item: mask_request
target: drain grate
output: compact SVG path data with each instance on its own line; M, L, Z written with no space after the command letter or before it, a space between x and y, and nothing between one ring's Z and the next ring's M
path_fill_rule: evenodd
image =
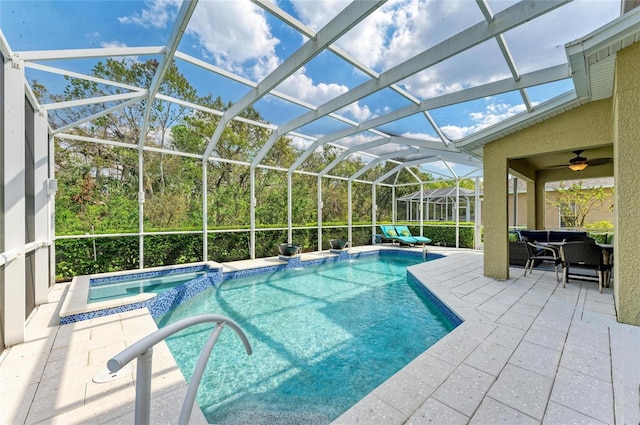
M94 376L92 380L95 383L105 383L114 381L123 377L129 374L133 368L133 364L128 364L117 372L112 372L107 369L105 369Z

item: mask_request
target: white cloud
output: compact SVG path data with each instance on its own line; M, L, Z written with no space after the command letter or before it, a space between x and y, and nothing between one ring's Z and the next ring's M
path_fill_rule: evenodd
M108 42L104 41L100 43L101 47L106 48L118 48L127 47L126 43L120 42L114 40L110 42ZM129 65L140 62L140 60L138 56L128 56L124 58L123 58Z
M118 18L119 22L126 24L135 24L147 28L151 27L160 28L165 28L168 24L174 20L181 2L178 0L162 0L150 1L149 0L145 1L147 8L131 16L127 16Z
M470 118L477 123L475 126L475 131L488 127L527 110L524 104L512 105L504 103L489 103L484 111L470 113Z
M301 137L294 135L290 134L286 136L291 139L291 141L292 145L299 149L304 150L305 150L310 147L310 145L314 142L308 138Z
M440 142L441 140L440 139L429 134L423 133L410 132L406 132L402 134L403 137L412 138L421 140L434 141Z
M264 11L248 1L235 0L222 2L216 1L201 1L194 12L186 31L196 39L205 56L212 59L214 64L258 82L271 72L280 62L275 53L275 47L280 41L273 36L267 22ZM164 28L174 22L181 0L159 0L155 2L146 2L147 8L131 16L119 18L120 22L148 27Z
M321 105L334 98L348 91L348 86L335 83L314 82L312 78L305 74L306 69L304 67L288 78L278 86L278 90L284 93L309 103L315 106ZM362 107L355 103L341 109L338 113L353 118L358 121L370 119L373 115L367 106Z
M360 133L355 135L346 137L339 140L337 143L344 147L351 148L356 148L361 145L367 143L371 142L375 140L380 139L380 136L369 133Z
M466 1L391 0L371 15L352 30L338 43L358 59L370 67L382 71L390 68L416 55L477 21L480 12L476 5ZM361 40L367 40L365 45Z
M440 127L443 133L452 140L456 140L498 123L513 116L526 111L526 108L524 104L513 105L505 103L498 102L494 99L487 99L487 104L485 110L473 112L469 113L468 118L474 124L467 126L459 126L450 124ZM534 107L539 103L533 103Z
M372 113L367 105L361 106L357 102L349 105L336 112L340 114L353 117L357 122L362 122L374 118L377 114Z
M352 0L327 0L319 1L297 0L292 0L292 3L301 21L310 27L316 32L324 26L350 3Z
M207 55L214 59L215 63L224 68L238 73L254 80L259 81L275 69L280 62L275 53L275 48L279 41L272 33L267 22L264 11L248 1L229 1L225 2L205 1L199 3L197 8L193 15L187 31L196 38Z
M113 40L114 41L108 42L104 41L100 43L101 47L106 48L115 48L126 47L128 46L124 43Z
M349 87L333 83L321 83L315 84L313 80L305 74L305 68L301 68L300 70L288 78L278 86L278 90L314 105L319 105L347 91Z
M440 126L441 131L451 140L457 140L465 136L474 132L475 126L470 126L466 127L451 125Z

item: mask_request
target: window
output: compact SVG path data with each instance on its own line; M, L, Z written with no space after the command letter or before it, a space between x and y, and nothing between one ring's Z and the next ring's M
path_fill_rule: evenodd
M576 204L572 202L568 203L562 202L564 203L560 203L559 209L560 221L560 228L576 228L578 220L577 217L577 209Z

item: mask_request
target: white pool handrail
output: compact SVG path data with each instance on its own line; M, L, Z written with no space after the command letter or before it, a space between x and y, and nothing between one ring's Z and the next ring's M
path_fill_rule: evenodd
M247 355L252 355L252 348L245 334L238 324L224 316L212 314L206 314L186 318L161 328L126 348L108 361L107 366L110 371L114 373L137 357L135 412L135 423L146 425L150 423L150 405L153 346L175 333L192 326L213 321L216 325L204 346L192 375L178 421L179 424L188 424L199 385L209 357L224 326L227 325L237 333L244 345Z

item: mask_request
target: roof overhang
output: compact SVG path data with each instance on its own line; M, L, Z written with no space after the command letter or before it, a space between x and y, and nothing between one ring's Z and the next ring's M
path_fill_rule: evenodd
M571 69L577 96L581 98L587 98L591 101L612 97L614 82L615 60L617 52L639 41L640 37L640 8L636 8L623 15L619 18L583 38L569 43L565 45L566 52Z
M483 145L519 131L542 121L595 100L599 100L611 97L613 93L615 70L615 60L617 52L635 43L640 41L640 8L635 8L610 23L580 39L569 43L565 46L571 73L575 88L575 92L566 93L540 105L532 112L525 112L503 121L496 125L480 131L454 144L470 154L481 157Z

